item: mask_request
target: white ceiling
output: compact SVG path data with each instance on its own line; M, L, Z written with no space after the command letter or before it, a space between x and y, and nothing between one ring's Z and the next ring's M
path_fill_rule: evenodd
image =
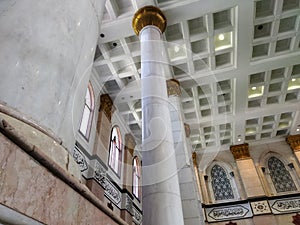
M300 134L297 130L300 126L300 93L300 11L299 0L263 0L259 1L243 0L131 0L107 0L94 65L94 73L96 78L103 87L103 92L108 93L114 101L114 104L135 135L140 136L141 132L140 75L140 54L139 39L134 33L131 24L134 13L140 8L146 5L154 5L159 7L167 17L168 26L164 34L165 50L169 56L170 70L174 78L180 81L183 93L181 97L183 111L186 123L190 125L191 131L191 141L196 151L213 150L217 147L224 150L228 150L230 145L246 142L254 144L268 142L284 138L289 134Z

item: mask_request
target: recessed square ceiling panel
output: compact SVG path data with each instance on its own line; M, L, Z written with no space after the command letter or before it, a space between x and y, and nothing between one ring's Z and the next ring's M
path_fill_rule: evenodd
M299 13L299 0L267 0L227 2L222 6L218 0L209 0L204 11L202 1L158 0L157 5L167 14L168 26L162 37L165 48L161 50L166 56L169 66L166 75L167 79L174 78L178 80L182 89L181 106L184 122L190 125L192 146L196 151L217 150L220 146L224 150L228 150L230 145L245 142L263 141L267 143L271 139L275 138L282 139L293 129L298 113L297 109L300 98L300 63L297 63L300 48ZM132 15L140 7L140 3L133 1L119 0L107 0L98 43L99 49L97 59L94 63L93 74L94 78L105 91L114 99L121 90L127 92L117 108L132 130L133 134L141 137L141 121L142 113L140 97L132 94L132 85L141 81L141 58L140 39L131 28ZM154 4L147 0L143 3ZM282 113L291 113L289 117Z

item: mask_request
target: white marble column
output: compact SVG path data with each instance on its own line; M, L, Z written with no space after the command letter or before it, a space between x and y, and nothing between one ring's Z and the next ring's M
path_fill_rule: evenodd
M92 65L105 0L88 0L84 1L72 0L46 0L42 1L26 0L19 1L5 0L0 2L0 103L1 109L5 108L26 121L30 121L38 127L62 140L62 144L70 150L74 146L76 133L79 127L84 99Z
M164 16L159 9L151 6L146 6L138 11L135 15L133 22L133 26L137 34L139 34L141 43L141 70L142 92L142 106L143 128L142 153L142 180L143 186L142 190L143 216L143 224L151 225L158 224L184 225L183 216L179 186L172 132L166 84L166 80L164 74L165 57L163 53L162 33L166 25L166 21Z

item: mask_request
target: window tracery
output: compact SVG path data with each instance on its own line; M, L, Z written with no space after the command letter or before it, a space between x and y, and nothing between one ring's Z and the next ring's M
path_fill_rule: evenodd
M297 188L289 172L286 168L283 162L274 156L273 156L269 158L267 163L271 179L274 187L277 193L295 191L297 191Z
M227 175L226 171L221 166L216 164L216 165L213 166L211 170L211 183L214 196L214 197L216 201L221 200L225 200L234 199L234 194L233 189Z

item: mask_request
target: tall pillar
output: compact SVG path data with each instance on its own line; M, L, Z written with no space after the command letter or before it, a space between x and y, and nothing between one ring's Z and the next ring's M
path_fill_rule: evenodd
M19 1L7 0L0 4L1 15L0 20L0 69L1 73L0 92L0 110L22 120L24 122L32 125L50 136L61 140L63 145L70 150L74 145L75 139L79 126L86 90L88 83L98 36L100 20L105 1L101 0L76 1L68 0L37 1L31 0Z
M265 196L265 193L257 172L253 161L251 157L250 156L248 145L247 143L243 144L231 146L230 145L230 150L234 157L239 171L246 194L248 198L261 196Z
M133 27L137 35L140 35L141 47L141 73L142 95L142 114L143 118L142 139L142 155L143 159L142 178L143 188L142 192L143 212L143 224L161 224L184 225L179 186L171 127L170 112L169 114L166 80L163 73L164 62L162 37L162 33L166 27L166 19L162 12L157 8L152 6L146 6L137 11L133 19Z
M192 211L188 210L183 210L184 223L188 223L203 224L204 222L203 211L199 200L200 198L200 194L198 190L198 186L196 184L198 181L198 174L194 172L193 162L191 161L192 155L192 146L189 139L190 132L190 128L188 124L183 124L184 118L180 96L181 98L181 91L180 82L175 79L168 79L167 82L167 90L169 98L169 108L171 116L172 131L173 135L175 152L177 168L179 176L179 186L180 188L182 205L184 205L187 209L191 208L196 209ZM186 194L188 189L190 194Z

